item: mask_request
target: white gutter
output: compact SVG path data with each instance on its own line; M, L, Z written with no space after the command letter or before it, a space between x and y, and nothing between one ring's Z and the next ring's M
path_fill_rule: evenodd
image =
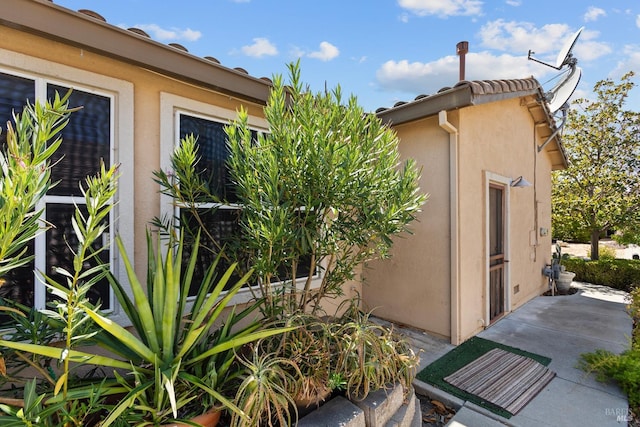
M459 254L459 244L458 231L459 227L458 174L458 129L448 122L446 110L441 110L438 115L439 121L439 126L449 134L450 149L449 153L450 189L450 296L450 326L451 344L456 345L460 345L460 325L461 321L460 304Z

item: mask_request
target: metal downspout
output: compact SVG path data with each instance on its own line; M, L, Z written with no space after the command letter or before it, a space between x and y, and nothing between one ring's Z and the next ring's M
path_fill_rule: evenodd
M438 115L439 121L439 126L449 134L449 149L450 211L450 299L451 303L450 322L451 345L460 345L460 292L459 269L459 244L458 231L459 227L458 174L458 129L448 122L447 114L447 110L441 110Z

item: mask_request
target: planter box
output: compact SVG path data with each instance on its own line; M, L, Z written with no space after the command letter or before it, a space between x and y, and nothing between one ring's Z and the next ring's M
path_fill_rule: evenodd
M422 423L422 417L418 400L412 389L407 403L403 403L403 393L402 386L396 385L392 390L380 390L371 393L364 400L352 402L345 398L339 397L332 399L317 410L299 420L298 426L309 427L323 425L337 425L349 427L420 427Z

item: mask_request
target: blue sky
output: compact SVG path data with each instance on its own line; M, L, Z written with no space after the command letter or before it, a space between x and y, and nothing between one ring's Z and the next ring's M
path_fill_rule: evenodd
M354 94L366 110L392 106L396 101L409 101L421 94L431 94L458 81L459 65L455 47L459 41L469 41L469 51L466 58L466 79L504 79L534 77L546 88L553 86L561 72L527 60L528 50L533 50L537 59L553 63L563 45L579 28L584 27L573 52L583 70L582 79L574 96L589 96L595 82L607 78L617 80L629 70L640 71L640 3L636 0L391 0L191 0L53 0L56 4L73 10L90 9L100 14L112 25L143 28L154 40L164 43L180 43L196 56L212 56L228 67L242 67L255 77L271 77L275 74L287 75L286 64L300 59L303 80L315 91L340 85L345 95ZM640 112L640 88L635 88L626 107ZM640 82L640 74L634 80Z

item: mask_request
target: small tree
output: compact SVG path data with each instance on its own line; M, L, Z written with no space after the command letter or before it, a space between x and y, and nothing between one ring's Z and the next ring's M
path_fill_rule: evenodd
M400 163L397 135L374 115L365 113L352 95L344 105L340 87L328 92L314 94L301 84L299 64L289 64L290 86L285 88L281 76L274 77L274 85L264 112L270 128L267 133L252 136L246 111L241 110L236 121L226 128L230 153L228 165L242 210L240 220L242 232L235 248L248 255L257 272L257 279L269 313L320 310L322 298L341 296L343 283L354 278L357 266L372 259L388 256L394 235L408 231L407 227L426 199L418 188L419 172L413 160ZM288 285L282 294L277 294L272 286L274 280ZM321 274L320 287L311 287L315 271ZM297 278L299 271L309 272L301 284Z
M618 85L609 79L600 81L594 86L595 99L580 99L575 102L576 107L570 110L563 139L569 162L569 168L553 173L553 190L552 194L554 235L558 236L554 230L561 230L563 222L569 222L574 233L590 235L592 260L598 259L598 244L600 235L608 230L637 230L640 225L640 143L640 114L623 108L629 92L635 85L631 80L634 74L630 72L622 77Z

